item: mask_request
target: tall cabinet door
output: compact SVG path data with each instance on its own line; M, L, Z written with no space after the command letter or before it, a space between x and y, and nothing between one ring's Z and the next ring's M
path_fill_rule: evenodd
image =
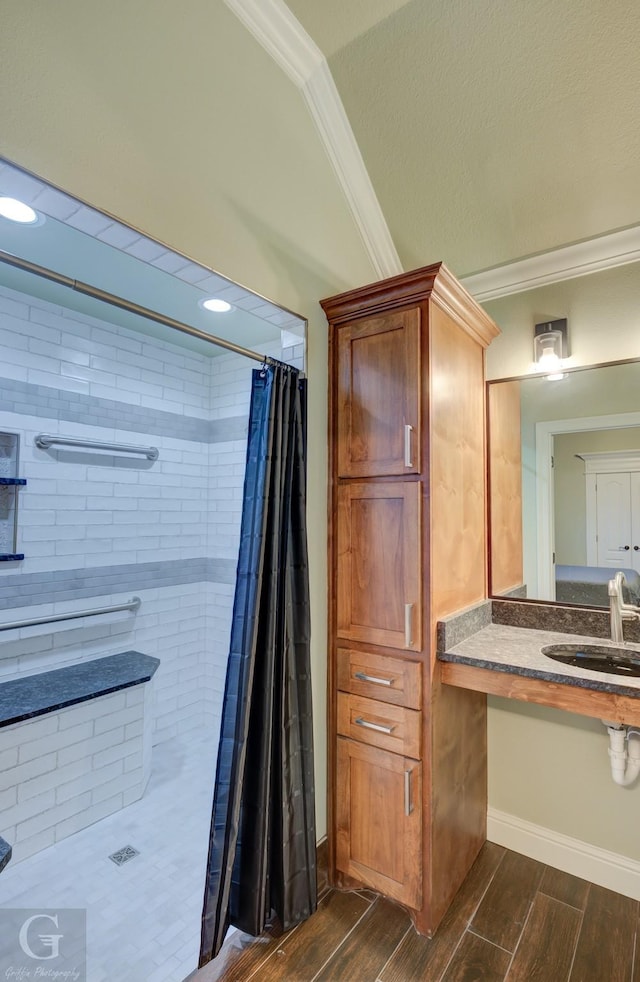
M364 477L420 473L420 309L413 308L362 320L341 327L338 333L338 372L337 417L338 431L337 464L339 477Z
M365 641L374 644L420 651L422 639L421 612L421 556L420 483L414 482L364 483L348 483L338 488L337 545L337 617L338 635L344 639Z

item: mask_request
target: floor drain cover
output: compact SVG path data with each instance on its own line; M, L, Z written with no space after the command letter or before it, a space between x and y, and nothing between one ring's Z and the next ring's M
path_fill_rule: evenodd
M119 866L121 866L139 854L139 851L128 845L116 851L108 857L110 859Z

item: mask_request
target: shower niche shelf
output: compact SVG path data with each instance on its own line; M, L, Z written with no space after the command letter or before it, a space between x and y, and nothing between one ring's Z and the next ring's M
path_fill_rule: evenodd
M27 484L26 479L17 477L19 457L19 434L0 432L0 562L20 561L24 559L24 554L17 552L18 508L18 490Z

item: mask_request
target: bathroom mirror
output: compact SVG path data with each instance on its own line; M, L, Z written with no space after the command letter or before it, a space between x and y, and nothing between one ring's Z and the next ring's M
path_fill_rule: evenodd
M607 583L612 570L625 569L632 593L640 594L640 365L639 359L569 370L560 381L536 375L487 382L490 557L490 594L495 597L607 607Z

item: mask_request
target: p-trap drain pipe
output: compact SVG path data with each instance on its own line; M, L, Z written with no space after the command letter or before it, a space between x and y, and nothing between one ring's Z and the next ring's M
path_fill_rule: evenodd
M611 763L611 771L614 782L621 786L629 786L634 782L640 773L640 732L632 729L622 724L602 720L603 725L608 729L610 747L608 751Z

